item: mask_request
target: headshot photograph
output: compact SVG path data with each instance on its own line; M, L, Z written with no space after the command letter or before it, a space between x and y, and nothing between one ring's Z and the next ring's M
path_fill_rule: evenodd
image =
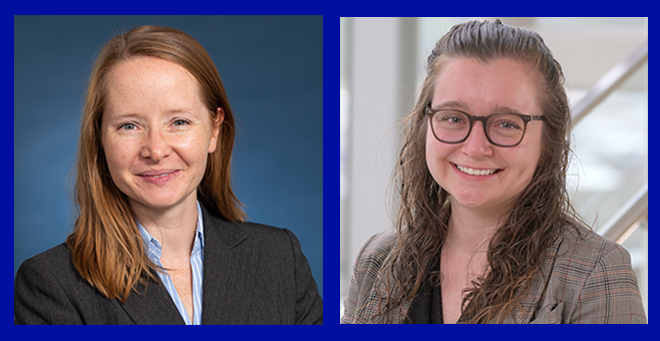
M14 16L14 324L169 325L323 325L323 16Z
M341 216L340 324L648 324L649 298L648 191L648 18L406 18L341 18L341 124L340 206Z

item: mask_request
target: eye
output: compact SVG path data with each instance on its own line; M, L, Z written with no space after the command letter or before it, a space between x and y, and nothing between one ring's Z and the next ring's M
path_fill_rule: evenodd
M447 112L439 112L435 115L437 120L442 124L451 125L461 124L468 121L466 117L464 115L459 112L449 111L445 111Z
M183 126L188 124L191 123L186 120L180 119L175 121L174 121L173 125L176 126Z
M446 121L447 121L451 123L461 123L463 120L459 117L455 117L456 116L452 117L446 117L442 119Z
M488 123L490 127L504 131L506 130L510 131L517 130L522 130L524 126L524 120L518 116L509 114L499 114L491 116Z
M513 122L506 121L502 121L498 123L498 126L504 129L520 129L520 126Z
M132 130L136 129L136 128L135 124L131 123L125 123L121 125L120 124L119 129L128 130Z

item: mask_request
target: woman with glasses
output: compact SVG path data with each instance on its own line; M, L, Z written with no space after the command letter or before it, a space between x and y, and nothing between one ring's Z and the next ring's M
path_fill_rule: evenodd
M498 20L494 22L470 22L454 26L436 45L429 57L421 93L412 112L405 120L405 133L395 174L395 182L400 202L394 230L375 235L366 242L355 263L341 323L645 323L646 319L635 275L631 267L629 253L619 245L596 234L583 225L569 202L566 190L566 172L569 160L570 115L561 69L539 35L525 29L504 25Z

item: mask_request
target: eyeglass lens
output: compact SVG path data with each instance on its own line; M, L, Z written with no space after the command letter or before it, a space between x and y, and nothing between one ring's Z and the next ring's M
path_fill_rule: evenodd
M464 113L458 111L444 110L435 113L431 119L433 131L438 139L444 142L452 143L459 142L465 139L470 132L470 118ZM489 117L486 123L486 133L490 140L494 143L505 146L510 146L519 143L524 135L525 123L521 117L510 114L496 114Z

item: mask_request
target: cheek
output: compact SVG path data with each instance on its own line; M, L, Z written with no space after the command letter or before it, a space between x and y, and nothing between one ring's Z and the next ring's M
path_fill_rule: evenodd
M122 154L117 152L121 149L117 145L116 141L115 141L104 134L102 137L102 147L108 167L112 172L113 166L118 163L118 159L121 159Z
M130 162L130 154L133 153L134 146L130 143L122 142L111 139L104 139L102 145L108 167L113 178L118 172L128 169Z
M443 179L447 174L447 168L446 158L450 152L446 149L446 145L436 140L434 136L430 132L426 134L425 152L426 164L429 172L437 183L442 187L444 183Z
M211 137L206 134L199 132L201 133L193 134L187 137L183 137L178 141L176 143L177 148L176 149L178 155L188 164L195 164L206 163L208 157L211 149L209 148L211 140Z
M428 131L426 135L425 147L425 151L426 163L429 170L433 175L434 171L434 161L436 158L435 156L436 152L434 151L434 147L432 139L433 138Z
M523 152L510 155L508 157L509 160L514 160L517 164L518 171L518 175L522 181L528 184L531 180L535 172L539 162L541 155L542 146L540 136L538 139L534 139Z
M529 156L531 172L534 173L539 162L542 154L543 146L543 141L542 132L538 131L533 137L532 141L533 143L529 152Z
M429 169L442 166L445 162L447 157L453 153L457 149L457 145L447 144L437 141L431 132L427 132L426 136L425 149L426 159Z
M431 129L426 129L425 137L425 150L427 161L429 164L431 160L439 153L437 140L435 138L430 130Z
M130 171L130 161L127 153L130 146L104 138L102 144L103 151L107 167L112 181L122 193L128 193L131 191L129 183L130 183L130 177L128 174Z

